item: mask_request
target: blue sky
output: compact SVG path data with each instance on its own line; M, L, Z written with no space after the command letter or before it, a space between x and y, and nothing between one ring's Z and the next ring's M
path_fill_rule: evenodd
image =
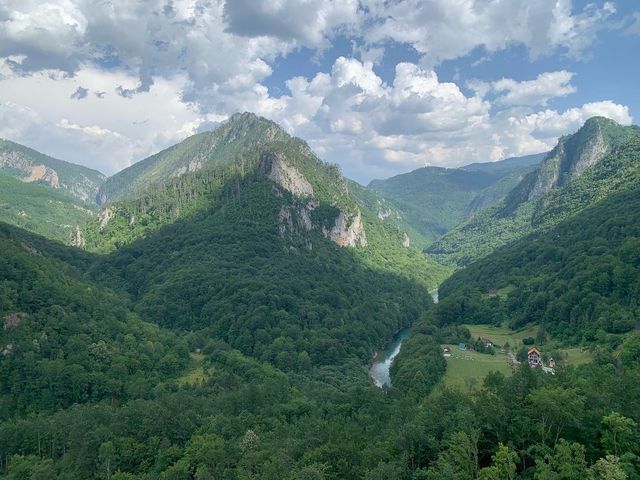
M640 9L636 1L533 0L271 0L155 0L146 2L81 0L5 0L0 6L0 135L52 155L89 166L111 174L202 129L212 128L236 111L251 111L277 121L290 133L304 138L322 159L340 164L345 174L363 183L428 165L455 166L477 161L492 161L551 149L559 136L576 130L589 116L604 115L627 125L640 115L639 75Z

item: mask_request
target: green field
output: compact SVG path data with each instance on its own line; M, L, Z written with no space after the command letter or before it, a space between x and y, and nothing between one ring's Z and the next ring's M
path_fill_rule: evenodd
M487 374L493 371L498 371L508 376L512 374L512 367L509 363L509 356L505 353L501 353L497 347L495 355L483 354L474 351L460 350L457 345L442 345L450 348L451 356L446 358L447 362L447 370L443 380L443 386L469 388L475 385L479 385ZM512 349L510 349L514 354L522 345L522 339L526 337L536 337L537 331L537 326L529 326L514 332L508 328L483 325L465 325L474 339L481 337L490 339L496 345L504 345L507 341ZM590 353L578 347L565 349L560 349L566 364L575 366L590 362L592 358ZM545 347L539 347L544 353Z
M446 357L447 363L447 370L443 380L444 385L451 387L470 387L473 382L480 383L485 376L492 371L497 371L502 373L507 376L512 375L512 368L509 364L507 355L499 352L494 355L482 354L474 351L460 350L458 346L450 345L444 345L449 347L451 352L451 357Z
M512 330L506 327L499 327L487 325L463 325L468 328L474 340L475 338L481 337L490 339L495 345L503 346L507 341L512 348L519 348L522 344L522 338L531 337L535 338L538 330L537 326L528 326L518 330Z

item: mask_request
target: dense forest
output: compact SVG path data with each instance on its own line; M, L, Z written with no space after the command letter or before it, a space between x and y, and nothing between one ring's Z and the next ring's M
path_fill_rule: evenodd
M439 323L482 323L501 324L506 321L515 329L529 323L537 323L550 334L571 343L597 340L600 334L621 334L632 330L638 326L640 289L640 189L634 188L625 192L614 195L553 228L501 249L460 271L444 282L440 289L441 299L435 313ZM491 290L502 292L497 295L488 295Z
M305 143L250 115L239 115L216 134L199 135L124 172L102 190L104 200L117 197L83 231L87 250L77 249L0 222L0 478L14 480L172 480L247 479L324 480L463 480L640 479L640 336L638 330L640 279L640 191L634 183L639 150L633 138L614 148L595 166L547 195L538 230L457 271L440 286L440 302L433 305L429 290L451 272L405 242L412 229L411 215L378 194L346 181L336 166L321 163ZM577 366L560 361L552 374L516 362L503 373L493 372L458 387L445 382L450 362L443 354L444 345L468 344L487 357L496 351L470 333L476 324L532 328L538 335L512 347L520 359L530 345L579 346L589 351L589 361ZM376 353L397 331L412 329L390 369L391 384L378 389L367 373ZM182 170L194 157L208 165L196 171ZM498 182L482 195L505 194Z

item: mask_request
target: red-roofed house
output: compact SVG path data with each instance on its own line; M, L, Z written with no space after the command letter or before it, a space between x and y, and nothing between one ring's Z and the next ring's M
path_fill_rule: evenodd
M530 367L535 368L542 366L542 364L540 352L537 348L534 347L528 351L528 362L530 366Z

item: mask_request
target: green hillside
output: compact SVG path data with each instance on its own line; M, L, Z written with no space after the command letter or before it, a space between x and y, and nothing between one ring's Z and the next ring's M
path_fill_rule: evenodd
M233 148L238 148L234 158L226 156L221 161L213 154L208 168L174 177L163 184L138 193L136 198L123 200L105 206L98 219L93 221L84 231L89 250L108 252L126 245L180 219L187 221L212 210L219 211L221 216L234 207L253 189L261 189L265 198L254 197L236 214L250 218L255 215L263 216L262 235L277 235L287 244L313 250L319 237L325 237L342 247L347 247L367 268L401 275L415 280L432 290L450 271L425 257L419 249L406 243L406 230L402 224L385 221L353 192L337 166L324 163L311 151L304 141L291 137L282 130L275 131L273 122L247 114L232 117L228 123L220 127L226 133L253 125L268 137L264 138L251 134L250 147L242 148L231 139ZM228 155L232 147L219 147ZM272 204L278 206L275 210L266 208ZM123 176L130 174L125 170Z
M187 349L175 336L141 320L128 309L128 299L84 279L81 268L92 260L81 252L34 236L6 224L0 223L0 320L3 324L0 334L2 357L0 364L0 422L10 418L67 408L71 405L104 401L117 402L148 395L158 382L179 374L187 362Z
M9 176L0 174L0 220L42 235L68 244L74 242L82 244L82 238L76 238L76 232L79 227L83 227L95 214L82 202L74 199L60 192L39 184L26 183Z
M95 200L98 189L106 178L102 173L92 169L53 158L29 148L11 141L0 139L0 174L8 175L28 183L40 184L90 205L94 205Z
M640 128L621 126L610 120L593 117L576 134L561 138L557 147L547 156L538 169L528 175L500 202L480 212L476 216L454 228L425 250L441 262L462 266L489 254L496 248L514 241L533 232L546 229L573 215L607 196L635 185L640 175Z
M503 248L457 272L441 286L437 315L440 322L501 324L506 322L514 329L533 323L552 336L570 343L594 342L603 334L622 334L640 328L640 306L638 302L640 283L640 190L635 186L630 189L607 197L551 229L520 240ZM494 297L487 294L492 289L500 293Z
M289 136L274 122L256 116L250 113L238 113L214 131L200 133L189 138L152 156L140 161L108 178L101 187L98 196L98 203L103 204L133 196L154 185L159 185L166 181L184 174L219 166L224 166L234 162L241 153L269 142L286 140Z
M417 245L425 247L454 227L477 212L503 198L522 178L526 174L535 169L542 155L531 156L489 163L473 164L460 168L425 167L384 180L374 180L367 187L373 190L393 204L403 217L420 235L414 240Z

